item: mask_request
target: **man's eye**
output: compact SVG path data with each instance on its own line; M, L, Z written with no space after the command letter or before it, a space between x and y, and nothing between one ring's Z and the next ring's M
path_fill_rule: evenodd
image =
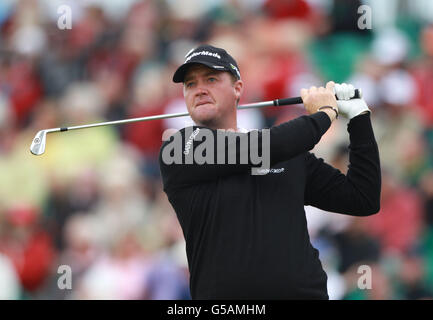
M192 87L194 83L193 82L189 82L184 85L188 88L191 88Z
M210 82L215 82L217 79L213 77L211 77L207 80Z

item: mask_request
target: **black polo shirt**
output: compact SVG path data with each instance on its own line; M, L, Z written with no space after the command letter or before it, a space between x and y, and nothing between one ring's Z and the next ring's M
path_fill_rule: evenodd
M258 130L258 152L269 152L271 169L263 171L261 175L253 175L251 170L257 163L220 164L212 163L197 164L165 163L163 152L174 140L174 135L162 145L159 159L164 189L176 213L184 234L190 274L190 287L192 299L328 299L327 288L327 277L318 258L318 252L310 243L304 209L304 205L310 205L329 211L352 215L364 216L376 213L379 209L380 189L381 184L379 154L368 113L352 118L348 125L350 140L350 165L346 176L309 152L331 125L330 119L323 111L312 115L300 117L269 129L270 144L263 147L263 130ZM184 151L192 152L204 141L201 133L208 129L217 138L217 131L198 126L181 130L176 133L181 138L183 161L186 156ZM234 151L227 139L224 147L227 154L235 151L239 161L240 153L252 151L250 147ZM251 132L244 134L251 138Z

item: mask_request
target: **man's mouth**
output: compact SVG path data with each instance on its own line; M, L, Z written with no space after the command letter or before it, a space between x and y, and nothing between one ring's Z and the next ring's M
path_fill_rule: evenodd
M210 101L200 101L202 102L198 102L195 106L197 109L197 107L202 106L208 104L212 104L212 102Z

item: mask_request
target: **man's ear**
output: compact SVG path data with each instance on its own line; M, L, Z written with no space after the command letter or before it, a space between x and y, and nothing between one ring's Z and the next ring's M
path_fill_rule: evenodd
M243 81L241 80L237 80L234 84L235 96L236 94L237 101L239 101L242 95L243 91Z

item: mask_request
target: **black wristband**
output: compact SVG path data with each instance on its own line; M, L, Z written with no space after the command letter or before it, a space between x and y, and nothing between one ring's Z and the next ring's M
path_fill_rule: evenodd
M337 119L339 114L338 113L337 109L335 107L329 106L323 106L317 109L319 110L323 110L321 109L329 108L333 110L336 114L336 119Z

